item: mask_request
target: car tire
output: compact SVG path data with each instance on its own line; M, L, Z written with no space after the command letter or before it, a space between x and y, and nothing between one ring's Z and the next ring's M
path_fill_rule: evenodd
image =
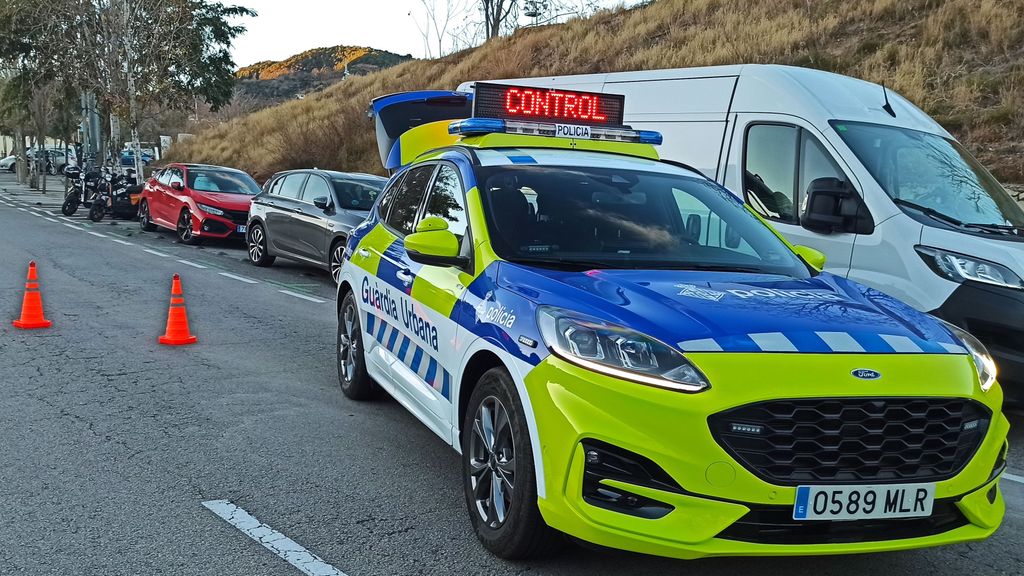
M344 254L346 243L345 238L339 238L332 243L328 256L328 269L331 274L336 286L340 284L341 267L343 263Z
M262 225L258 224L254 224L250 226L246 235L246 242L250 263L259 267L267 267L272 265L277 257L270 255L265 231Z
M140 228L143 231L151 232L156 230L156 225L152 222L149 208L147 200L142 200L139 205L138 215Z
M564 545L564 536L547 525L538 509L536 478L532 449L523 407L510 374L503 368L492 368L481 376L470 398L463 423L461 439L464 492L471 523L481 543L494 555L509 560L525 560L551 555Z
M346 295L339 310L336 351L339 383L344 394L350 399L359 401L375 399L381 394L379 388L366 371L365 352L359 311L354 293L350 291Z
M200 239L194 234L193 227L192 217L189 210L185 208L180 213L176 227L176 232L179 242L186 245L196 245L200 243Z

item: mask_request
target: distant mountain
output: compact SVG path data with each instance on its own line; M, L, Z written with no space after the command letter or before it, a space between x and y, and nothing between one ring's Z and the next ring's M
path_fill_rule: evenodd
M235 74L238 79L237 90L241 95L250 97L261 107L301 97L308 93L322 89L344 78L346 71L350 75L365 75L413 59L410 55L400 55L372 48L339 45L332 47L315 48L290 57L282 61L264 61L240 68Z

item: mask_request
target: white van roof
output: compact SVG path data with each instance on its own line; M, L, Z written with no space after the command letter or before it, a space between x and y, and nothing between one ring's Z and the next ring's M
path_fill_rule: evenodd
M737 79L734 92L717 89L718 97L713 97L715 112L765 113L798 115L815 124L820 124L832 119L881 123L952 137L940 125L913 104L892 90L887 91L890 104L895 113L895 119L882 109L885 102L882 86L859 79L814 69L779 65L744 64L738 65L686 68L519 79L493 80L500 83L518 83L542 87L546 86L615 93L616 83L625 91L633 92L622 85L639 82L697 79ZM692 112L710 113L708 94L693 100L698 109ZM687 102L673 97L669 99L681 114L689 113ZM473 82L466 82L459 86L459 91L472 91ZM702 84L707 88L724 85L716 82Z

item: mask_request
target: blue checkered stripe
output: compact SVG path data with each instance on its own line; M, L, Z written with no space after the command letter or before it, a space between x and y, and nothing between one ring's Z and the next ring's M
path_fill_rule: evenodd
M685 352L772 352L819 353L922 354L967 354L967 350L960 345L952 342L938 342L911 336L856 332L772 332L730 335L720 337L680 341L677 345Z
M450 373L442 367L438 361L428 354L426 350L418 345L409 337L401 333L398 328L372 313L367 312L364 324L367 334L375 339L420 377L426 384L442 395L445 399L450 400L452 378Z

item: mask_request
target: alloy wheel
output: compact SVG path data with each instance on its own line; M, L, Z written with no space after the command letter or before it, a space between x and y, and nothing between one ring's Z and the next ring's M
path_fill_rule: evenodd
M149 223L149 218L148 203L143 202L139 210L139 217L140 227L145 228Z
M356 364L359 352L358 324L356 320L357 312L353 303L349 302L343 309L341 330L338 341L339 349L339 365L343 378L350 382L354 377L356 370Z
M342 263L345 246L344 244L339 242L332 251L330 263L330 271L336 285L340 284Z
M179 219L177 230L179 238L183 242L187 242L191 240L193 236L192 219L190 212L187 210L183 210Z
M470 440L469 471L472 491L477 512L486 525L494 530L503 525L513 504L515 477L515 449L509 413L500 400L494 396L489 396L481 402L474 417L472 434Z
M264 235L261 227L257 226L252 228L249 234L248 249L250 260L255 263L259 263L263 258L264 253L265 255Z

